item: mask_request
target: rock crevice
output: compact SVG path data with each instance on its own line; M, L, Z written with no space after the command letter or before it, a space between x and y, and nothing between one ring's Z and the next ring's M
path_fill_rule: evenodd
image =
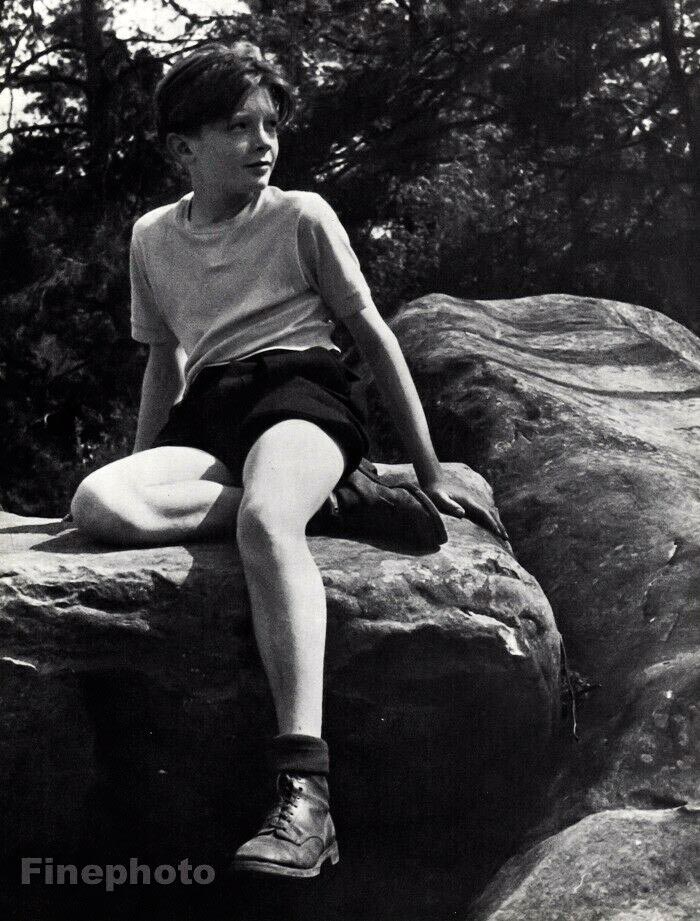
M555 834L533 851L512 859L489 888L473 917L490 921L657 917L667 919L692 918L686 886L690 814L637 813L635 807L691 803L698 799L697 733L700 680L700 579L700 498L698 428L700 424L700 343L695 336L664 316L636 306L563 295L549 295L509 301L463 301L434 294L411 303L392 322L415 377L441 456L465 460L490 479L519 561L540 581L553 607L575 673L584 674L587 693L579 698L579 745L563 746L558 774L550 793L546 819L530 832L533 839ZM668 890L648 864L641 894L626 831L637 823L643 847L657 848L669 876ZM672 828L681 835L676 847Z

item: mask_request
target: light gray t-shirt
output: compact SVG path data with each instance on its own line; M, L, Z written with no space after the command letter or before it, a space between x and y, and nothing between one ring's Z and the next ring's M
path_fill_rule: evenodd
M192 228L188 216L192 192L173 204L150 211L134 224L130 257L132 335L137 341L152 344L179 342L187 354L185 373L188 386L201 368L275 348L301 350L317 346L333 349L333 320L356 314L373 301L347 234L330 206L317 194L268 187L232 219L204 228Z

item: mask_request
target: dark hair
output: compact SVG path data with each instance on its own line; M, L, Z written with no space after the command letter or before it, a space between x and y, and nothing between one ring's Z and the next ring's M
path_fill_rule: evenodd
M204 125L228 116L235 108L240 99L253 87L258 86L267 89L278 112L281 124L287 123L294 115L295 101L292 87L277 68L265 60L257 47L247 42L240 42L231 47L219 43L205 45L178 61L167 73L156 87L155 96L156 121L159 140L163 143L169 132L193 133Z

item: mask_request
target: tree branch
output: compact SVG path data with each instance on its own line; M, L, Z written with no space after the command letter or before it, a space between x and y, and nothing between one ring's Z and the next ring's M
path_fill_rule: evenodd
M0 133L0 138L10 135L24 134L54 130L71 130L85 132L84 126L74 122L54 122L52 123L39 123L32 125L23 125L8 128Z
M10 85L14 88L26 88L34 86L42 86L53 83L58 83L70 86L74 86L84 91L87 83L81 78L72 75L56 73L46 73L38 75L30 75L25 77L21 77Z
M228 14L215 14L207 16L202 16L196 13L190 11L175 0L161 0L164 6L168 7L194 25L206 25L211 23L238 19L240 14L236 13Z
M696 189L700 194L700 126L698 116L695 111L688 84L681 62L675 34L672 13L666 0L654 0L654 5L658 12L663 52L666 59L670 77L684 117L690 150L690 155L695 177Z
M663 50L661 40L655 40L640 46L627 49L616 56L610 59L602 65L601 69L605 70L618 67L645 56L651 54L657 53ZM677 47L681 50L700 49L700 37L689 36L685 36L677 41Z
M40 51L34 53L28 58L17 65L17 67L10 71L8 75L8 83L15 77L24 71L30 66L43 57L56 51L69 50L79 51L74 44L70 43L61 42L46 47Z

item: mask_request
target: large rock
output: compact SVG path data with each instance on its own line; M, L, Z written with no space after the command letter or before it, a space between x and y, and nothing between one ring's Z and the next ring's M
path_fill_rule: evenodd
M524 857L513 858L499 872L489 893L475 907L472 921L608 921L684 921L697 917L700 895L697 872L699 854L698 843L700 812L685 807L652 811L633 809L600 812L590 816L536 846Z
M0 668L3 673L0 748L3 852L10 861L25 853L65 855L90 843L92 860L96 849L154 855L157 862L186 855L216 865L260 816L260 742L274 727L267 688L254 645L240 564L234 547L216 543L132 550L98 547L61 522L3 514L0 538ZM362 842L361 853L380 846L379 837L400 828L406 860L478 852L484 865L511 846L527 816L559 714L559 639L549 605L536 582L499 541L468 521L449 520L450 542L437 554L420 555L349 540L311 539L311 547L323 575L328 601L326 732L333 756L333 795L339 826ZM388 896L379 861L352 883L375 906ZM491 491L478 475L455 463L450 471L488 503ZM412 917L393 893L382 916ZM340 868L353 866L351 848ZM515 810L521 822L503 820Z
M698 533L700 498L697 437L700 430L700 344L692 334L667 318L646 309L608 301L553 295L506 301L461 301L435 294L408 305L393 323L422 395L440 455L469 462L489 480L519 560L536 576L551 602L582 694L579 700L579 744L566 741L546 820L534 834L550 833L601 809L674 807L697 798L698 606Z

